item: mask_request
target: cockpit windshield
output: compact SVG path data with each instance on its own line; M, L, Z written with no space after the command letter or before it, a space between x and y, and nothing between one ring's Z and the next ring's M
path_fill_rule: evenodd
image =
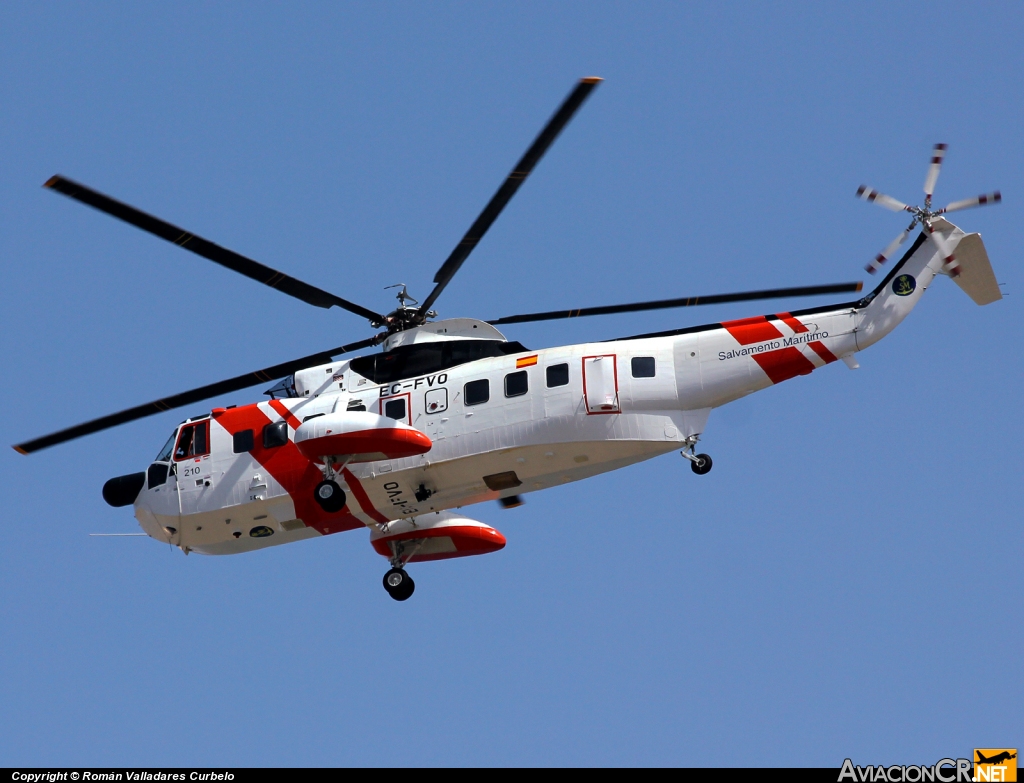
M155 460L157 462L168 462L170 461L176 438L177 430L175 430L159 453Z

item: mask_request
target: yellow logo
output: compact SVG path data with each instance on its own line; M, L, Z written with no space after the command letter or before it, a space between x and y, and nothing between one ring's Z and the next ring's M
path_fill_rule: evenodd
M1017 749L974 749L975 772L973 780L979 782L1015 783L1017 779Z

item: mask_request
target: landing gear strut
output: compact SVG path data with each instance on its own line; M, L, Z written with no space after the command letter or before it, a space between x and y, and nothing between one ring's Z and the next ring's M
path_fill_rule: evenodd
M336 513L345 507L347 499L346 494L335 480L337 473L347 464L348 460L343 463L340 468L336 468L334 458L326 458L322 467L323 479L314 489L314 499L326 513Z
M393 554L389 560L391 568L385 575L383 579L383 586L390 596L397 601L404 601L411 597L415 588L415 583L405 570L405 565L410 562L415 555L425 543L426 539L414 539L402 541L391 541L389 545ZM378 526L385 532L387 527Z
M690 461L692 471L698 475L704 475L711 471L713 463L711 457L707 454L695 454L696 443L698 439L697 436L691 436L686 442L683 450L680 452L681 456Z
M405 601L413 594L415 587L415 583L402 567L394 567L386 573L383 579L383 585L385 589L392 598L397 601Z

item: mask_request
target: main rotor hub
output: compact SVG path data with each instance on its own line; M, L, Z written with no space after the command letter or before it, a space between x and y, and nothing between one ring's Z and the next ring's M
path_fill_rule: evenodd
M433 318L437 316L436 311L430 310L422 316L418 308L403 305L393 311L386 316L386 320L382 323L374 323L374 327L385 326L390 334L423 325L427 318Z
M407 286L403 283L386 286L384 290L395 288L400 289L396 296L400 306L386 316L384 322L373 322L374 329L386 325L389 334L426 324L426 318L433 318L437 316L436 311L431 310L423 315L417 307L410 305L420 305L419 301L407 292Z

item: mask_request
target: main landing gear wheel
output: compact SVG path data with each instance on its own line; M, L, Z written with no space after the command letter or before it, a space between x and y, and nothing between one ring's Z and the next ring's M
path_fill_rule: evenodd
M711 471L713 463L711 457L706 454L698 454L691 462L691 468L696 475L704 475Z
M397 601L405 601L413 594L415 587L414 581L402 568L393 568L385 574L383 581L383 585L385 589L392 598Z
M336 482L329 480L325 480L320 482L316 487L314 493L314 498L324 511L331 513L339 512L345 506L347 498L345 493Z

